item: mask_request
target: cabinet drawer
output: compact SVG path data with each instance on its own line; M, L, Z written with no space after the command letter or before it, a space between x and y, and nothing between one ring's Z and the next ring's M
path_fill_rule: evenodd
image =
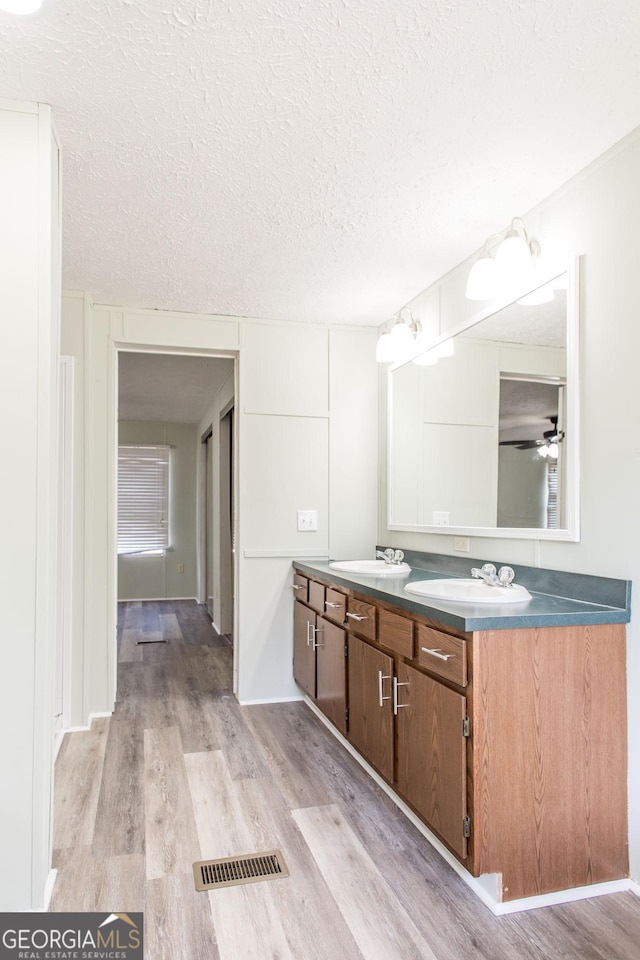
M326 613L324 605L325 601L325 587L321 584L311 579L309 582L308 603L313 609L322 614Z
M420 665L437 675L450 680L458 685L467 686L467 650L465 641L423 625L418 625L418 661Z
M341 625L345 623L346 605L347 596L334 589L327 588L326 592L324 616L328 619L333 621Z
M359 600L349 597L347 604L346 621L349 627L350 631L367 639L374 640L376 629L376 607Z
M379 622L377 639L380 644L392 650L399 655L412 659L414 656L413 621L407 618L399 616L382 608L379 612Z
M293 578L293 591L295 598L303 601L306 603L308 600L308 585L309 581L308 578L296 573Z

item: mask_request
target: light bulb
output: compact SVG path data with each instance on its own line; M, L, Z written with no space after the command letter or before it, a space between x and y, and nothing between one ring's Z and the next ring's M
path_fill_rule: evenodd
M545 460L549 454L549 448L546 444L539 447L537 451L538 455Z
M450 338L433 347L433 352L437 359L450 357L454 355L454 343L453 338Z
M438 361L438 358L434 350L430 350L413 358L412 362L419 366L425 366L436 365Z
M413 346L414 340L413 333L408 325L402 322L399 322L394 325L390 333L393 343L401 350L407 351Z
M557 459L559 450L558 443L553 441L548 448L548 456L554 459Z
M538 305L550 302L554 299L554 288L550 282L539 287L517 301L519 305L529 306Z
M389 332L382 334L378 340L376 348L376 361L382 363L392 362L395 358L395 347Z
M30 15L42 7L43 0L0 0L0 10L13 14L20 15Z
M471 269L467 281L465 298L472 300L490 300L496 295L498 283L498 272L496 261L486 252L476 260Z

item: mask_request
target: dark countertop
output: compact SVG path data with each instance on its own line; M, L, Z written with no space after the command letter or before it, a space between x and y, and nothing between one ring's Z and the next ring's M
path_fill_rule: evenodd
M405 552L405 561L412 567L410 575L395 577L382 577L347 574L331 569L328 562L293 560L293 567L298 571L352 590L362 595L391 603L402 609L429 617L465 632L484 630L618 623L629 623L631 612L630 604L631 586L629 581L514 566L517 582L527 587L532 595L531 600L505 605L457 603L425 598L405 593L404 586L407 582L457 576L468 577L471 566L481 566L484 561ZM536 590L535 586L560 591L552 593ZM429 568L417 566L416 561L429 564Z

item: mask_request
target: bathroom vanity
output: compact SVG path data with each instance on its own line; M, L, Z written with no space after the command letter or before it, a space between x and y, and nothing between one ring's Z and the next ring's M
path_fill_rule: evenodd
M414 553L409 576L374 577L336 572L326 563L294 562L294 676L307 697L472 877L494 874L492 897L497 903L618 880L628 877L627 837L625 625L630 615L630 583L517 567L517 579L528 587L533 598L525 604L465 604L418 598L403 590L407 582L462 573L457 559Z

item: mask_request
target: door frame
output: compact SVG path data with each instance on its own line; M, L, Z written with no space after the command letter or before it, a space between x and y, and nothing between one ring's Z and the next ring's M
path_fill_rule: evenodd
M116 701L118 652L117 647L117 562L117 475L118 453L118 363L120 353L135 353L218 358L233 360L234 404L238 405L239 375L239 351L218 349L191 349L187 347L132 343L116 339L111 341L110 386L109 414L108 471L110 482L110 494L108 500L109 553L108 602L110 621L110 634L113 638L109 661L108 696L111 703ZM237 505L239 476L238 465L238 418L234 418L233 454L234 500ZM198 566L197 585L200 589L203 563L201 540L200 508L196 504L197 514L196 549ZM239 603L238 570L234 565L234 585L233 624L234 636L238 636L238 617ZM234 644L233 657L233 692L237 693L239 655L238 644ZM197 500L201 490L202 467L197 472ZM237 510L234 516L234 535L237 543L239 519Z

